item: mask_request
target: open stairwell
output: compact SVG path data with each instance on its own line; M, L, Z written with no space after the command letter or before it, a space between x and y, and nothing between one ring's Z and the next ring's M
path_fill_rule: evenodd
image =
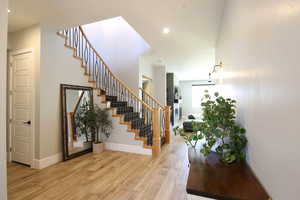
M81 66L84 70L84 75L88 77L88 82L92 84L95 91L100 98L101 103L105 105L106 109L112 110L112 117L119 118L119 123L127 126L127 131L135 135L135 140L142 140L144 149L151 149L153 157L159 155L162 145L170 142L170 108L160 105L156 99L154 103L148 99L154 99L151 95L142 93L142 98L128 87L127 87L125 83L115 76L96 50L89 41L81 27L80 26L59 31L57 34L65 39L65 47L72 49L74 58L81 60ZM145 101L145 95L147 95L147 101Z

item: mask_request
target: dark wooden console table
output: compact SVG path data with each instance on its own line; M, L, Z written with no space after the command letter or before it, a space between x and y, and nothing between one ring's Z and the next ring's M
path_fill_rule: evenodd
M194 151L193 149L189 149L189 154L190 168L188 180L186 188L188 193L192 195L201 196L221 200L271 200L271 199L251 170L247 163L245 162L236 163L231 165L227 165L220 161L219 155L215 153L211 153L206 159L201 155L199 151Z

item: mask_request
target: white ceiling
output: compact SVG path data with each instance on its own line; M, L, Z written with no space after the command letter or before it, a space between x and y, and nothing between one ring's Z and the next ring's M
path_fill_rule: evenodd
M94 22L113 17L121 16L133 26L152 47L154 57L166 64L169 72L175 72L180 80L193 80L206 79L209 72L214 64L214 52L218 31L223 9L224 0L111 0L107 1L101 0L22 0L10 0L9 31L16 31L28 26L39 23L44 24L59 29L68 26L72 26ZM171 32L167 35L163 35L162 31L164 27L169 27Z

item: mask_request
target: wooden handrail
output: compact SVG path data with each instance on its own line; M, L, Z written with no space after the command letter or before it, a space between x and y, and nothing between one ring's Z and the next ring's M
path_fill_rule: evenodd
M142 88L138 88L150 98L163 109L165 108L160 104L158 100L147 92Z
M91 48L100 59L103 63L107 69L110 74L127 90L132 96L146 107L149 111L153 112L153 108L152 108L144 102L143 101L143 100L138 97L139 96L135 94L135 92L125 85L126 84L122 81L117 77L116 77L108 66L108 65L96 50L89 40L88 39L86 35L81 26L79 26L79 30L81 31L84 38Z
M111 96L120 101L126 101L128 106L133 108L133 112L137 112L141 114L140 116L144 121L146 129L150 126L153 135L147 135L147 144L152 146L152 152L154 156L158 155L161 150L161 141L169 141L167 137L169 128L164 124L168 124L169 114L166 107L162 106L159 101L141 88L140 89L149 102L145 101L139 97L139 93L137 93L130 88L112 72L108 65L96 50L95 48L88 39L81 26L72 28L66 29L57 34L65 38L65 46L74 50L74 57L80 59L82 62L82 66L85 70L85 75L89 75L89 82L93 83L95 84L95 88L99 90L99 96L103 90L106 96ZM150 137L153 140L149 142Z

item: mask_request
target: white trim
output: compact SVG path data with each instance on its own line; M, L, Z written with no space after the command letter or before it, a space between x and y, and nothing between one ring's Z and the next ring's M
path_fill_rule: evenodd
M188 196L187 194L188 200L212 200L214 199L199 196L195 196L195 195L188 194Z
M128 145L116 143L105 143L105 149L115 151L119 151L131 153L146 155L152 155L152 150L150 149L146 149L140 146L132 145Z
M47 167L51 166L60 162L63 160L62 155L62 153L59 153L54 155L41 159L42 160L34 159L33 163L32 168L39 169L43 169Z
M34 77L35 77L35 72L36 68L34 60L34 52L32 48L26 48L28 49L24 49L14 50L9 52L9 59L8 64L9 68L9 73L13 72L13 70L11 70L13 57L14 56L30 53L31 55L31 60L33 65L33 69L31 71L32 81L33 79L32 86L32 94L33 98L31 100L32 105L31 114L31 142L31 159L30 164L31 168L36 168L34 167L35 163L35 109L36 111L35 102L35 95L36 97L35 91L36 81ZM9 120L9 129L10 127L9 134L9 149L12 148L12 135L11 131L12 129L10 119L12 114L10 109L10 112L7 120ZM12 84L13 74L9 74L9 85L9 90L11 90L13 86ZM8 151L8 161L11 162L12 160L12 152ZM12 106L12 101L10 97L9 99L9 104L10 108Z
M6 124L7 126L6 119L6 97L7 99L6 93L7 79L6 81L7 75L7 33L8 15L7 11L8 7L8 0L2 0L0 8L0 38L1 42L0 43L0 200L7 200L7 170L6 163L7 165L6 152Z
M29 49L24 49L14 50L10 52L10 56L14 56L28 53L33 53L33 49L31 48L27 48Z

